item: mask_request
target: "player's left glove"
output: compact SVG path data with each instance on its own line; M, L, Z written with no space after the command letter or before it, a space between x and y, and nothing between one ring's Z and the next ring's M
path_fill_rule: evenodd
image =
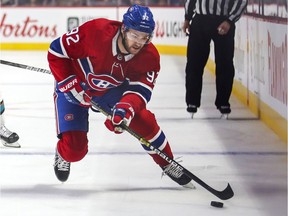
M64 93L67 100L72 103L80 105L80 106L88 108L91 107L90 100L91 102L92 97L90 92L89 89L86 84L79 79L79 78L74 75L73 75L58 83L60 84L59 85L59 91L63 92Z
M126 125L129 126L130 123L135 113L133 107L128 103L122 102L118 102L114 107L112 111L112 116L108 117L104 123L107 128L111 131L115 132L117 134L123 133L124 129L120 126L122 122Z

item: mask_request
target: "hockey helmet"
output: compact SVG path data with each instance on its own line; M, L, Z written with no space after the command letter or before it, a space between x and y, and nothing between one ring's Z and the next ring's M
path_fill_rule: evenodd
M123 22L125 30L132 29L142 32L148 33L151 37L153 35L154 27L155 29L155 24L152 13L148 7L143 6L135 4L128 8L127 12L123 15Z

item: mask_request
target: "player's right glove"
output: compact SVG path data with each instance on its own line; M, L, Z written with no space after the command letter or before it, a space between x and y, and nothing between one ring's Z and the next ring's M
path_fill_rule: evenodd
M90 92L86 84L79 79L79 78L74 75L72 75L60 82L59 83L59 90L64 93L67 100L72 103L77 104L84 107L91 107L90 100L91 102L92 97Z
M107 118L104 124L110 131L114 131L117 134L119 134L123 132L123 130L120 125L121 125L122 121L128 127L135 113L133 108L129 103L119 102L114 107L112 111L112 116Z

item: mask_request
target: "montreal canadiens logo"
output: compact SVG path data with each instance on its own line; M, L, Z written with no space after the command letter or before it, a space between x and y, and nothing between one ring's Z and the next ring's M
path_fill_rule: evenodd
M74 115L72 114L66 114L64 117L65 121L70 121L74 120Z
M114 88L122 84L123 81L119 81L112 77L113 76L105 75L98 75L90 73L88 73L87 78L86 77L89 86L93 89L99 91L104 91L111 88Z

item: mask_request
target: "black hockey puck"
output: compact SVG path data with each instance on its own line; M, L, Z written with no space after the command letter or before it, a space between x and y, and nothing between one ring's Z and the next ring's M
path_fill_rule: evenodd
M224 204L221 202L213 201L212 200L210 205L214 207L220 208L224 208L223 207Z

